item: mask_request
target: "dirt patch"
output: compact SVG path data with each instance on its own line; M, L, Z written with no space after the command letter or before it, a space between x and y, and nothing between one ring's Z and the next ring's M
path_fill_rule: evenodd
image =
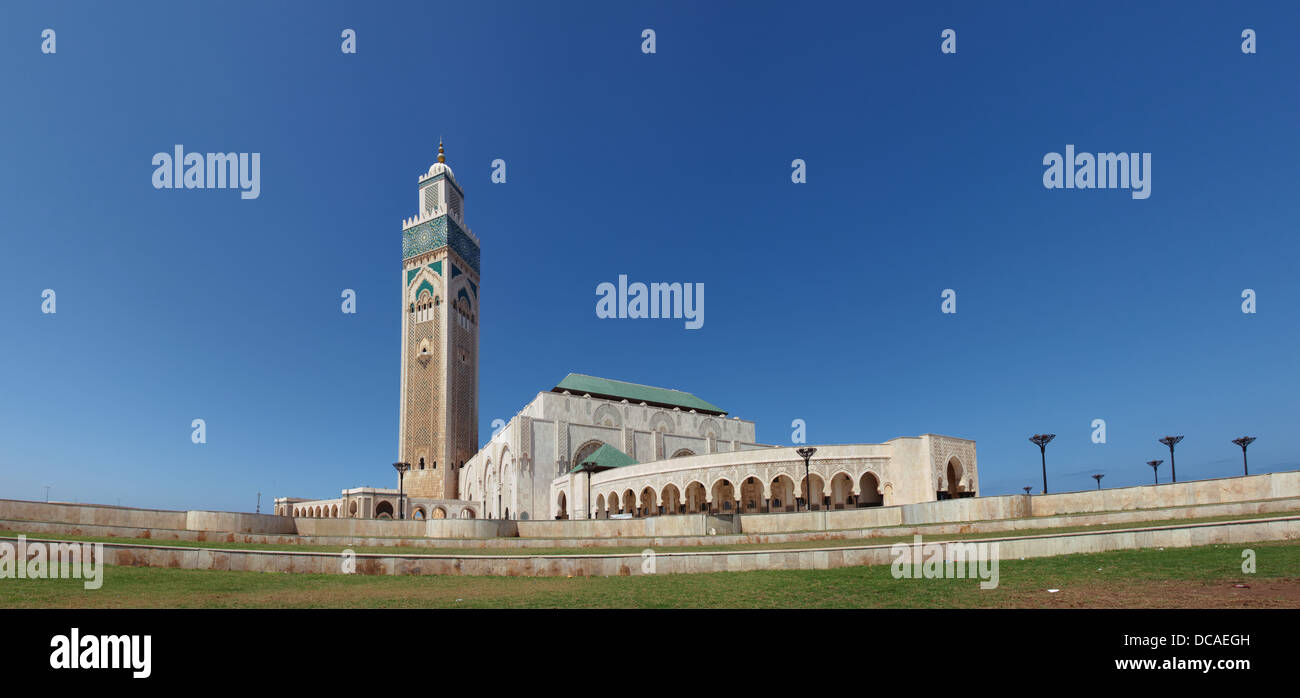
M1198 581L1188 580L1110 580L1104 583L1069 584L1050 594L1046 589L1026 590L1009 590L993 606L1014 608L1188 608L1203 609L1236 608L1300 608L1300 577L1283 579Z

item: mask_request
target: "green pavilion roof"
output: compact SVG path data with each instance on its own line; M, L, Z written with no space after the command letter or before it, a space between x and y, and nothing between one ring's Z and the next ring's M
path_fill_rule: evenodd
M568 391L575 394L589 394L593 397L618 400L626 399L630 402L637 403L644 402L648 405L663 407L679 407L686 410L693 409L698 412L716 415L723 415L727 413L719 407L686 392L573 373L571 373L552 390L552 392Z
M571 473L584 469L584 465L591 470L597 471L637 464L637 461L627 454L607 444L603 444L571 469Z

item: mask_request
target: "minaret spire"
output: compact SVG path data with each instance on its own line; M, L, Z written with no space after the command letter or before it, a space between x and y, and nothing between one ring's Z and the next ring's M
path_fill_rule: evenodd
M438 150L438 154L437 161L445 164L445 153L443 145L442 139L440 138Z

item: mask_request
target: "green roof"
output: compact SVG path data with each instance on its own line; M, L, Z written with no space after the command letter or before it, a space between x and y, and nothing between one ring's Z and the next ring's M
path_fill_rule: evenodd
M622 451L607 444L602 445L572 468L570 472L576 472L582 469L584 465L591 464L589 467L594 470L603 470L637 464L636 460Z
M634 403L644 402L650 405L668 407L679 407L717 415L723 415L727 413L719 407L686 392L613 380L580 374L571 373L552 390L552 392L568 391L575 394L589 394L595 397L619 400L624 399Z

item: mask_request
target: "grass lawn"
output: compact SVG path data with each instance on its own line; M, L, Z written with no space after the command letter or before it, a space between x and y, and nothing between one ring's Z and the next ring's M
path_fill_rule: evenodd
M0 607L146 608L283 607L334 608L759 608L1077 607L1300 608L1300 542L1119 551L1000 562L1000 587L981 591L976 580L893 579L889 565L819 570L570 578L312 575L125 567L105 567L102 589L86 591L78 579L36 580L0 579ZM1256 551L1257 573L1242 573L1242 549Z
M40 539L221 549L276 550L337 553L348 547L358 554L369 553L392 555L409 554L467 556L522 555L559 555L640 554L647 546L604 546L552 548L515 548L441 547L417 545L370 546L334 546L307 544L285 544L214 541L185 541L103 536L92 536L0 530L0 536L15 537L22 534L31 539ZM935 541L1026 536L1095 531L1290 516L1300 512L1283 512L1091 525L974 533L924 535L925 541ZM912 541L911 527L893 527L910 532L902 535L765 543L705 545L654 545L656 552L703 552L790 549L809 549L869 545L883 545ZM875 529L888 532L891 528Z

